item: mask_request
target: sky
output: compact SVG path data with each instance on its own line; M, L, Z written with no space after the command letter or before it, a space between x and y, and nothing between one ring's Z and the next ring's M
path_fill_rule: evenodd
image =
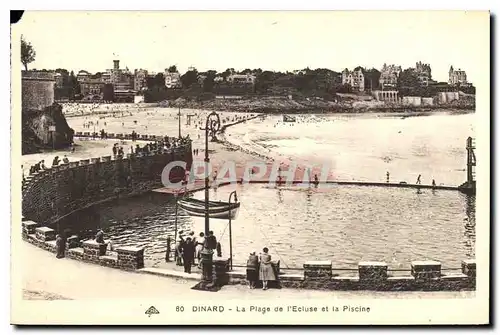
M177 11L140 12L136 11L109 12L40 12L32 11L25 13L19 25L14 26L36 49L36 60L28 67L39 69L65 68L76 72L82 69L92 72L104 71L112 67L114 59L120 59L120 68L139 69L159 72L175 64L182 73L190 66L196 67L199 71L254 68L277 71L290 71L306 68L327 68L337 71L358 66L380 69L384 63L400 65L404 68L413 67L418 60L431 65L433 79L447 82L450 65L465 70L470 82L479 79L489 61L489 12L457 12L423 11L416 12L332 11L268 11L225 12Z

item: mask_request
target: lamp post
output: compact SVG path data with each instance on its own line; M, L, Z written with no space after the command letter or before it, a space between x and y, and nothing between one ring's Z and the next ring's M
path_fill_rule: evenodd
M179 106L178 115L178 134L180 140L181 137L181 109Z
M232 257L233 256L232 249L232 227L231 223L232 219L232 214L230 209L229 218L229 238L230 258L230 270L232 271L233 262ZM236 191L234 191L230 193L229 198L229 205L231 205L231 201L233 194L235 203L238 202Z
M219 116L216 112L212 112L207 116L205 128L199 128L205 131L205 157L204 161L205 175L205 212L204 210L205 218L205 244L201 253L203 273L202 274L202 280L206 282L212 281L212 270L213 250L208 248L208 237L210 229L209 214L209 175L208 171L209 165L208 141L209 133L213 138L220 128L221 123Z

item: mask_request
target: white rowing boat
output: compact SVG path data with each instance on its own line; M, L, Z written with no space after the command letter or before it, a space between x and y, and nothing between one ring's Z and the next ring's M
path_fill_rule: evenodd
M239 211L240 204L239 202L233 203L209 201L209 205L208 210L210 218L219 219L235 219ZM205 202L201 200L190 198L178 200L178 206L192 216L201 217L205 217Z

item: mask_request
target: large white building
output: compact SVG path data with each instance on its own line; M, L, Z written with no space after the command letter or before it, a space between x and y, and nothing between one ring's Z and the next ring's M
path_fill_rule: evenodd
M397 87L398 79L400 74L402 70L401 66L392 65L388 65L384 63L384 64L381 70L381 74L380 76L379 83L382 89L386 89L388 88L392 89Z
M448 80L449 85L456 86L464 86L468 85L466 72L465 71L460 69L456 70L451 65L449 72L449 82Z
M256 79L256 76L249 74L232 74L227 77L227 82L233 84L254 84Z
M164 74L165 82L165 86L168 88L178 88L182 87L182 86L181 79L180 81L181 75L177 72L169 72L167 69Z
M353 90L360 91L360 92L364 91L365 85L365 78L362 67L358 67L351 71L350 71L346 68L342 73L342 84L346 84L352 86Z
M139 91L143 90L147 88L147 83L148 71L143 69L136 69L134 72L134 89L135 91Z

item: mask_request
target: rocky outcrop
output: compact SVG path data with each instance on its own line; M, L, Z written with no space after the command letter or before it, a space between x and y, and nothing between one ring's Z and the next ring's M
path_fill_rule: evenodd
M68 147L73 141L73 137L74 131L69 126L62 112L62 106L56 103L41 110L23 109L22 114L22 154L26 154L37 153L44 149L60 149ZM50 130L55 128L55 131Z

